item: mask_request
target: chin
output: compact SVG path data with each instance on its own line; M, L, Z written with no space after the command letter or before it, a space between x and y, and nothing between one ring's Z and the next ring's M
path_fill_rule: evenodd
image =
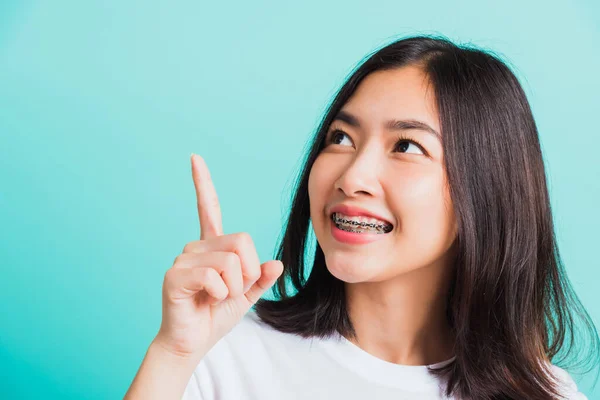
M344 260L343 257L326 257L325 259L327 269L333 276L342 281L349 283L355 283L371 281L376 281L378 275L382 272L371 266L370 268L369 264L373 265L373 262L361 262L359 257L355 257L351 260ZM379 263L375 263L376 266Z

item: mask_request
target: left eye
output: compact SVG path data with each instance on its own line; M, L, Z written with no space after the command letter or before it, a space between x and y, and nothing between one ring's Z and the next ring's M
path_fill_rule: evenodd
M410 153L414 153L414 151L407 151L412 148L411 147L412 145L413 150L417 150L415 154L423 154L423 152L418 144L410 140L405 139L401 139L397 144L397 148L402 150L402 152Z

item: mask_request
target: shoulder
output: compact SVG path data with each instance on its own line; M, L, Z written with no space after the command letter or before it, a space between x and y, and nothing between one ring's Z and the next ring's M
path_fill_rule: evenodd
M588 400L588 398L581 392L579 390L576 383L570 374L564 369L553 364L550 364L550 370L555 379L558 383L559 389L563 395L567 400Z

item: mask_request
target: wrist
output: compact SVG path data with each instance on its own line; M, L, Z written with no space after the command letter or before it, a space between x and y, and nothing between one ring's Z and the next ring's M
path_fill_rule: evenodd
M159 358L164 363L178 369L189 369L193 370L203 357L203 354L196 354L179 352L165 344L158 338L155 338L150 345L148 351L153 358Z

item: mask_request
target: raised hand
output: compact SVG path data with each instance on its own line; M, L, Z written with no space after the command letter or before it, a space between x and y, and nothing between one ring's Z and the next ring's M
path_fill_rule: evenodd
M200 227L200 240L187 243L181 254L176 257L173 265L165 274L163 288L162 322L158 333L154 341L175 354L182 356L201 357L220 339L234 327L282 273L283 266L280 260L272 260L261 264L253 242L249 234L245 233L223 234L220 204L209 171L204 161L200 156L192 154L191 160L193 181L195 186Z

